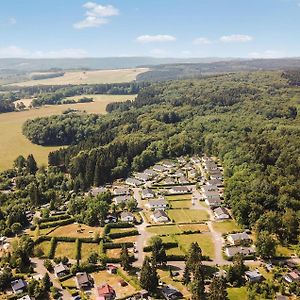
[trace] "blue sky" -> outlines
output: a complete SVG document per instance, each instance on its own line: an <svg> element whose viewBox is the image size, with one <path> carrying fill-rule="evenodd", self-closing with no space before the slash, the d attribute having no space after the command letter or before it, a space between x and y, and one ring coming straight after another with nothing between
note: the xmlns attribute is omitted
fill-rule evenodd
<svg viewBox="0 0 300 300"><path fill-rule="evenodd" d="M275 57L300 56L300 0L116 0L96 1L68 0L1 0L0 19L0 57L86 57L131 56L186 57Z"/></svg>

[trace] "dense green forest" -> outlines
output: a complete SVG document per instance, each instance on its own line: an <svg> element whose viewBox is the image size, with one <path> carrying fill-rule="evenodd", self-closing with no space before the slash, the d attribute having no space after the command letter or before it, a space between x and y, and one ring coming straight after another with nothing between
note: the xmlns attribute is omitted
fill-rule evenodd
<svg viewBox="0 0 300 300"><path fill-rule="evenodd" d="M300 187L300 124L299 120L300 90L295 83L298 77L294 72L281 72L273 71L219 75L201 79L164 82L145 87L139 93L135 101L110 105L107 110L112 113L100 118L83 114L71 114L61 117L51 117L27 122L23 131L34 141L30 132L39 132L38 141L48 141L44 144L60 144L66 139L71 146L49 154L49 165L67 169L77 187L84 190L91 185L99 185L127 175L133 170L140 170L149 166L162 158L178 156L184 154L205 153L219 157L224 167L226 189L225 197L226 203L231 207L237 221L245 226L255 227L260 231L268 231L277 236L282 243L295 242L299 231ZM63 129L63 124L72 124L73 133Z"/></svg>

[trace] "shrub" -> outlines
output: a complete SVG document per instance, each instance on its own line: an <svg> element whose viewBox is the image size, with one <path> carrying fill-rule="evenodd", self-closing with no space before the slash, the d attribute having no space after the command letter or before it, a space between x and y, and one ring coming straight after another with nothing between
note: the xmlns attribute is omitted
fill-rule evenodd
<svg viewBox="0 0 300 300"><path fill-rule="evenodd" d="M109 237L113 239L115 238L118 238L130 236L134 236L139 234L138 230L131 230L133 231L123 232L111 233L110 232Z"/></svg>
<svg viewBox="0 0 300 300"><path fill-rule="evenodd" d="M57 241L56 237L52 237L50 243L50 247L48 255L49 258L53 259L53 258L55 254L56 244L57 246Z"/></svg>

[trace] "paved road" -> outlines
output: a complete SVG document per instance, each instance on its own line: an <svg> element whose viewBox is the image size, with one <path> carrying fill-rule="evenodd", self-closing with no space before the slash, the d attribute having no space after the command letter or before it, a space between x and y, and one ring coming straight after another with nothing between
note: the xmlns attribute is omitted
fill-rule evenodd
<svg viewBox="0 0 300 300"><path fill-rule="evenodd" d="M41 259L37 258L31 258L31 261L34 266L35 271L43 276L48 272L54 287L58 288L61 293L64 300L72 299L72 298L68 291L64 289L63 290L61 285L55 276L51 273L47 271L43 264L45 262Z"/></svg>

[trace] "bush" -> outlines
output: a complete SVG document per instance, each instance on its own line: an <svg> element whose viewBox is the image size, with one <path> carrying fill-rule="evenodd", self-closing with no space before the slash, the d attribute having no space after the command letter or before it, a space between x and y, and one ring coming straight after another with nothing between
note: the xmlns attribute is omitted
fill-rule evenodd
<svg viewBox="0 0 300 300"><path fill-rule="evenodd" d="M122 248L122 247L124 244L126 248L130 248L133 247L133 243L131 242L127 242L125 243L104 243L103 245L103 249L113 249Z"/></svg>
<svg viewBox="0 0 300 300"><path fill-rule="evenodd" d="M165 250L173 248L177 248L178 247L178 243L176 242L165 242L167 243L163 243L163 245L165 249ZM145 246L143 249L144 252L151 252L152 250L152 246Z"/></svg>
<svg viewBox="0 0 300 300"><path fill-rule="evenodd" d="M79 239L77 237L75 244L76 250L75 257L78 262L81 258L81 243Z"/></svg>
<svg viewBox="0 0 300 300"><path fill-rule="evenodd" d="M186 256L184 255L167 255L167 261L184 261L186 260Z"/></svg>
<svg viewBox="0 0 300 300"><path fill-rule="evenodd" d="M74 218L70 218L68 219L60 220L52 222L48 222L40 224L40 229L51 228L51 227L62 226L66 225L71 224L73 223L75 219Z"/></svg>
<svg viewBox="0 0 300 300"><path fill-rule="evenodd" d="M52 237L51 239L49 252L48 255L49 258L53 259L54 255L55 255L55 251L57 243L57 241L56 237Z"/></svg>
<svg viewBox="0 0 300 300"><path fill-rule="evenodd" d="M107 235L111 238L111 239L125 237L130 236L134 236L139 234L138 230L131 230L133 231L123 232L111 233Z"/></svg>
<svg viewBox="0 0 300 300"><path fill-rule="evenodd" d="M130 223L126 222L120 222L116 223L110 223L105 225L104 230L104 234L108 234L112 228L129 228L134 227L134 225Z"/></svg>

